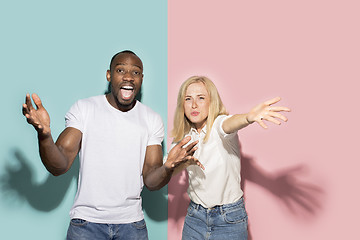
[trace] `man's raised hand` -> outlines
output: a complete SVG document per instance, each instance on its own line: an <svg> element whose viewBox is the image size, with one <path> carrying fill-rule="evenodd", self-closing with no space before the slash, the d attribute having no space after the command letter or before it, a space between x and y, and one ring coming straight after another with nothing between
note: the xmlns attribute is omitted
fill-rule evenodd
<svg viewBox="0 0 360 240"><path fill-rule="evenodd" d="M32 94L32 98L35 104L36 108L36 110L33 106L31 100L30 94L26 94L26 97L25 102L22 107L22 110L23 114L26 118L28 123L32 125L33 125L37 132L43 136L49 136L51 132L50 127L50 118L48 113L44 107L43 106L41 100L37 94Z"/></svg>
<svg viewBox="0 0 360 240"><path fill-rule="evenodd" d="M204 169L204 167L193 155L197 148L195 145L199 142L195 141L188 145L189 146L183 147L192 139L190 138L192 137L188 136L183 139L176 145L172 148L168 155L167 162L166 160L165 165L167 169L171 169L173 170L180 165L185 164L187 165L185 166L193 165L197 165Z"/></svg>

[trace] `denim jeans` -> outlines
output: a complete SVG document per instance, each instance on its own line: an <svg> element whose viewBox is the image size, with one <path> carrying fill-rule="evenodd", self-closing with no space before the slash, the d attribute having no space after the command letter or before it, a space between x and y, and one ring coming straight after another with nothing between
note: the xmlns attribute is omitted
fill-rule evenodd
<svg viewBox="0 0 360 240"><path fill-rule="evenodd" d="M132 223L126 224L106 224L94 223L90 222L80 219L71 219L67 234L67 240L130 240L148 240L148 235L146 225L144 220Z"/></svg>
<svg viewBox="0 0 360 240"><path fill-rule="evenodd" d="M217 206L210 208L205 208L191 201L188 208L187 214L185 219L182 237L183 240L202 240L200 239L213 240L217 239L220 240L228 239L235 240L247 240L248 234L247 227L248 223L247 218L248 220L243 198L234 203Z"/></svg>

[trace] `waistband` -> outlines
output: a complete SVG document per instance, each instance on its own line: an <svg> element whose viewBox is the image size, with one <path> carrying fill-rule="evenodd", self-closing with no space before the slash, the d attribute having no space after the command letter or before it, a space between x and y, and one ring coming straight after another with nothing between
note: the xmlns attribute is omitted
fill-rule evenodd
<svg viewBox="0 0 360 240"><path fill-rule="evenodd" d="M221 213L224 210L231 208L238 207L242 205L244 205L244 200L242 196L239 200L233 203L228 204L218 205L215 206L210 208L206 208L201 205L201 204L194 203L191 199L190 204L194 209L201 210L207 210L205 211L212 210L219 210Z"/></svg>

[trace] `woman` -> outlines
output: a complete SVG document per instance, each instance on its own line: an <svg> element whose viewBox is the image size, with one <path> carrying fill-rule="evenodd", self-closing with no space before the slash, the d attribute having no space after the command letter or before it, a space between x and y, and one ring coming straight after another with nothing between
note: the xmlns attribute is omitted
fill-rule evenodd
<svg viewBox="0 0 360 240"><path fill-rule="evenodd" d="M245 210L242 191L240 187L240 152L237 131L255 122L264 128L268 128L263 119L280 125L279 119L287 121L286 117L278 112L291 110L285 107L270 106L278 102L281 98L275 98L258 105L245 114L228 115L215 86L208 78L201 76L195 76L186 80L179 90L172 134L175 144L188 136L192 137L190 142L199 142L194 149L193 158L174 166L174 174L186 168L189 176L188 194L191 200L188 209L184 224L182 239L247 239L247 215Z"/></svg>

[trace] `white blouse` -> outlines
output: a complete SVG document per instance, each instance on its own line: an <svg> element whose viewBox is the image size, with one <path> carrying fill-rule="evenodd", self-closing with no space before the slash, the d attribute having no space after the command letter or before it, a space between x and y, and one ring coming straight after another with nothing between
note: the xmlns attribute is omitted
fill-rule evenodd
<svg viewBox="0 0 360 240"><path fill-rule="evenodd" d="M205 144L203 141L206 133L206 125L199 134L193 127L186 136L191 136L192 140L189 142L199 140L198 147L193 156L198 159L204 166L206 170L202 170L198 165L192 165L187 168L189 179L188 195L192 201L206 208L210 208L219 205L233 203L239 200L243 195L240 184L241 179L240 172L240 147L237 132L226 134L222 127L224 120L232 116L220 115L215 120L211 130L210 136Z"/></svg>

